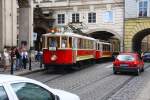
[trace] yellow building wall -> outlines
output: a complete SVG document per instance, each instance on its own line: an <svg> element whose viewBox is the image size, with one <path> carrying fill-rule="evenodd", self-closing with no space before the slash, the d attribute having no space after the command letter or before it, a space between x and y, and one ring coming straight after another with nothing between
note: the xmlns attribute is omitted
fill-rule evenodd
<svg viewBox="0 0 150 100"><path fill-rule="evenodd" d="M125 27L124 42L124 50L127 52L132 52L132 40L135 34L138 33L138 32L148 28L150 28L150 18L133 18L131 19L126 19L125 22Z"/></svg>

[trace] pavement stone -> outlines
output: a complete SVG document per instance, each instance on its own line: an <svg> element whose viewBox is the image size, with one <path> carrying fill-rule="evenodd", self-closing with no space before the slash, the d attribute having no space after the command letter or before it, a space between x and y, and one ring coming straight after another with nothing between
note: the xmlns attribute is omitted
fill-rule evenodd
<svg viewBox="0 0 150 100"><path fill-rule="evenodd" d="M32 70L29 70L29 64L27 64L27 68L26 69L14 70L14 75L18 75L21 76L29 74L36 72L43 71L44 69L43 65L41 69L40 67L40 63L38 62L32 62L31 67L32 65ZM3 73L3 69L4 68L0 67L0 74L10 74L11 67L10 69L10 67L6 69L5 73L4 71Z"/></svg>

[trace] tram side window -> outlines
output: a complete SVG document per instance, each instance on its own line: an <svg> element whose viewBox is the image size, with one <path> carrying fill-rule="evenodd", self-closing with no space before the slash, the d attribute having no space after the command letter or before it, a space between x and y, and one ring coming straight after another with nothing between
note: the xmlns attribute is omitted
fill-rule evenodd
<svg viewBox="0 0 150 100"><path fill-rule="evenodd" d="M45 37L42 37L42 48L46 48L45 45Z"/></svg>
<svg viewBox="0 0 150 100"><path fill-rule="evenodd" d="M86 45L86 49L90 48L89 47L88 44L89 46L88 41L90 40L86 40L86 44L84 45Z"/></svg>
<svg viewBox="0 0 150 100"><path fill-rule="evenodd" d="M98 42L98 50L100 50L100 44Z"/></svg>
<svg viewBox="0 0 150 100"><path fill-rule="evenodd" d="M72 37L69 37L69 43L68 46L69 44L69 48L72 48Z"/></svg>
<svg viewBox="0 0 150 100"><path fill-rule="evenodd" d="M73 38L73 48L77 48L77 44L78 46L77 42L77 38Z"/></svg>
<svg viewBox="0 0 150 100"><path fill-rule="evenodd" d="M78 48L81 49L81 44L82 46L81 42L81 39L79 37L78 39Z"/></svg>
<svg viewBox="0 0 150 100"><path fill-rule="evenodd" d="M106 51L106 46L107 45L103 44L103 51Z"/></svg>
<svg viewBox="0 0 150 100"><path fill-rule="evenodd" d="M85 40L81 39L81 49L84 49L84 41Z"/></svg>
<svg viewBox="0 0 150 100"><path fill-rule="evenodd" d="M90 40L88 40L88 49L90 49Z"/></svg>
<svg viewBox="0 0 150 100"><path fill-rule="evenodd" d="M82 41L82 48L85 49L85 42L83 38Z"/></svg>
<svg viewBox="0 0 150 100"><path fill-rule="evenodd" d="M108 51L110 51L110 45L108 45Z"/></svg>
<svg viewBox="0 0 150 100"><path fill-rule="evenodd" d="M92 43L94 42L90 40L90 49L93 49L93 45L95 44Z"/></svg>
<svg viewBox="0 0 150 100"><path fill-rule="evenodd" d="M63 48L67 48L67 37L62 37L61 46Z"/></svg>

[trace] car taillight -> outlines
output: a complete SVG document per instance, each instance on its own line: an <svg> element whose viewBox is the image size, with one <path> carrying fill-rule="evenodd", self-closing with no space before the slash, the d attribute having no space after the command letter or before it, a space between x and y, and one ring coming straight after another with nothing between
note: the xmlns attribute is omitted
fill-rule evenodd
<svg viewBox="0 0 150 100"><path fill-rule="evenodd" d="M134 61L133 64L134 68L135 67L138 65L138 61Z"/></svg>

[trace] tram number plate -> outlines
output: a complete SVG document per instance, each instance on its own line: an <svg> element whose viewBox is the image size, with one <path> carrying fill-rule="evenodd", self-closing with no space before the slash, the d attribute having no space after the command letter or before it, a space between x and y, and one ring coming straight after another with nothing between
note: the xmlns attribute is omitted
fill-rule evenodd
<svg viewBox="0 0 150 100"><path fill-rule="evenodd" d="M56 51L56 47L49 47L49 50Z"/></svg>
<svg viewBox="0 0 150 100"><path fill-rule="evenodd" d="M127 64L120 64L121 67L127 67L129 65Z"/></svg>

